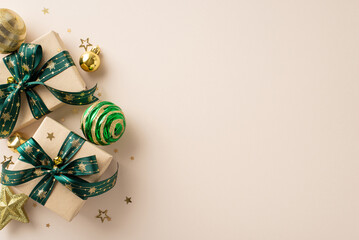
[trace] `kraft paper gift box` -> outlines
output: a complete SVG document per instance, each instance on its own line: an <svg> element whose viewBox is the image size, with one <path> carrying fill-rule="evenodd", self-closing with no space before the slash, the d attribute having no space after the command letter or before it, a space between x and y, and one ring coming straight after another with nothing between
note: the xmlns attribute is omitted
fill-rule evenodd
<svg viewBox="0 0 359 240"><path fill-rule="evenodd" d="M70 132L67 128L49 117L45 117L45 118L36 132L33 137L48 155L53 159L56 157L63 143ZM86 201L81 199L59 182L57 182L50 196L45 205L48 208L70 222L78 213ZM90 182L98 181L100 177L107 169L112 159L112 156L95 145L87 141L86 140L82 147L74 156L70 161L80 158L92 155L96 155L97 160L100 172L92 175L81 177L83 179ZM15 190L29 195L38 182L43 178L39 177L21 185L13 186ZM33 166L17 159L11 170L20 170L34 167ZM53 133L54 139L47 138L48 133Z"/></svg>
<svg viewBox="0 0 359 240"><path fill-rule="evenodd" d="M61 73L49 79L46 83L49 86L63 91L76 92L86 90L86 85L76 67L77 66L72 66ZM58 33L52 31L35 40L32 43L41 45L43 52L43 56L39 66L41 67L48 60L60 52L66 49ZM22 92L21 101L21 106L19 116L13 132L14 132L36 121L31 112L25 94ZM43 86L36 86L34 89L39 95L49 110L52 111L64 104L54 96ZM7 78L11 76L10 72L5 65L2 59L5 55L1 55L0 66L0 84L4 84L7 83Z"/></svg>

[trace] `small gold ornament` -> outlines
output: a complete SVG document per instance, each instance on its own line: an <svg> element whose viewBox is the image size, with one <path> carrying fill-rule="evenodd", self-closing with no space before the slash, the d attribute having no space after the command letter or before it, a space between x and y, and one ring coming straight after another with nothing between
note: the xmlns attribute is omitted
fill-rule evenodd
<svg viewBox="0 0 359 240"><path fill-rule="evenodd" d="M18 153L17 148L29 139L26 138L24 137L19 133L17 132L15 133L9 137L8 142L8 148L10 148L13 152Z"/></svg>
<svg viewBox="0 0 359 240"><path fill-rule="evenodd" d="M26 33L26 27L24 22L22 18L18 14L11 10L5 8L1 8L0 11L0 53L7 53L12 52L18 49L25 39Z"/></svg>
<svg viewBox="0 0 359 240"><path fill-rule="evenodd" d="M61 157L59 156L57 156L54 160L54 162L56 166L61 164L63 161Z"/></svg>
<svg viewBox="0 0 359 240"><path fill-rule="evenodd" d="M81 55L79 62L81 67L84 71L90 72L94 72L95 71L99 68L100 64L101 63L100 58L98 55L100 54L100 50L99 46L95 46L97 47L93 48L89 51L88 51Z"/></svg>
<svg viewBox="0 0 359 240"><path fill-rule="evenodd" d="M2 186L0 194L0 230L4 228L11 220L15 220L21 222L26 223L30 222L24 210L24 205L28 199L28 198L29 197L24 194L13 194L10 189L10 188L6 186Z"/></svg>
<svg viewBox="0 0 359 240"><path fill-rule="evenodd" d="M14 77L8 77L7 79L7 83L11 84L12 83L16 83L16 82Z"/></svg>

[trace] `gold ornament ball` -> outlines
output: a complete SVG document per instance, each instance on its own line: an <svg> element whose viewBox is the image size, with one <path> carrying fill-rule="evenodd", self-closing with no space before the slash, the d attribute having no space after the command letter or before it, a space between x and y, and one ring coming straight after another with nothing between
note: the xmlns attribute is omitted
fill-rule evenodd
<svg viewBox="0 0 359 240"><path fill-rule="evenodd" d="M96 71L99 67L101 62L100 60L99 53L100 55L100 50L99 46L95 46L97 47L93 48L89 51L88 51L81 55L79 62L81 67L84 71L91 72L92 72Z"/></svg>
<svg viewBox="0 0 359 240"><path fill-rule="evenodd" d="M5 8L1 8L0 11L0 53L9 53L17 50L24 41L26 36L26 27L24 22L22 18L18 14L11 10Z"/></svg>

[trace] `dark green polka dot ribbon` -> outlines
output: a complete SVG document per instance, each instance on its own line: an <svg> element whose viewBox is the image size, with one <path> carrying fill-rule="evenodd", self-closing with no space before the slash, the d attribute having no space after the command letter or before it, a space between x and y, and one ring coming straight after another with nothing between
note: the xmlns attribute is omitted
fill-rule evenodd
<svg viewBox="0 0 359 240"><path fill-rule="evenodd" d="M20 47L19 51L11 54L3 58L5 64L13 78L6 84L0 84L0 138L5 138L11 135L16 123L19 113L21 105L21 93L24 92L33 116L36 120L51 112L33 88L41 84L48 89L56 98L62 102L73 105L80 105L92 103L99 100L93 95L96 89L96 86L90 89L79 92L68 92L59 90L51 87L45 84L46 81L62 72L71 66L75 65L70 55L67 51L63 51L57 54L49 60L41 67L38 66L42 58L42 48L40 45L24 43Z"/></svg>
<svg viewBox="0 0 359 240"><path fill-rule="evenodd" d="M93 183L88 182L80 178L80 176L86 176L99 173L99 168L95 155L80 158L70 161L81 148L85 140L73 132L70 132L59 151L58 155L55 159L51 159L37 142L32 137L17 149L20 155L19 160L35 166L32 168L14 171L6 169L11 161L4 162L2 166L1 184L8 186L14 186L22 184L37 178L42 177L39 183L33 189L29 196L36 201L43 205L46 203L57 182L59 182L83 200L85 200L89 197L93 197L105 193L114 187L116 183L118 171L108 179Z"/></svg>

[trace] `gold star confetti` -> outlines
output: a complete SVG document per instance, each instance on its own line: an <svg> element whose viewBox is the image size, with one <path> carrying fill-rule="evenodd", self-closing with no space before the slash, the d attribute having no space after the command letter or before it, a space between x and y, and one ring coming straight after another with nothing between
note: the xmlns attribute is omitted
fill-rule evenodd
<svg viewBox="0 0 359 240"><path fill-rule="evenodd" d="M2 164L6 162L6 161L10 161L11 162L7 165L6 169L8 169L11 164L15 164L12 162L12 156L8 157L4 155L3 158L4 160L0 163Z"/></svg>
<svg viewBox="0 0 359 240"><path fill-rule="evenodd" d="M117 147L115 150L114 148L114 152L117 153L118 151Z"/></svg>
<svg viewBox="0 0 359 240"><path fill-rule="evenodd" d="M85 50L86 52L87 50L87 48L93 45L90 43L89 42L89 38L85 39L87 40L80 39L81 41L81 46L80 44L79 48L83 47Z"/></svg>
<svg viewBox="0 0 359 240"><path fill-rule="evenodd" d="M61 118L61 121L64 122L66 120L63 118Z"/></svg>
<svg viewBox="0 0 359 240"><path fill-rule="evenodd" d="M36 208L37 206L37 204L35 203L33 203L33 207Z"/></svg>
<svg viewBox="0 0 359 240"><path fill-rule="evenodd" d="M125 200L123 200L127 203L126 204L132 203L131 197L127 197L127 195Z"/></svg>
<svg viewBox="0 0 359 240"><path fill-rule="evenodd" d="M51 133L47 133L48 137L47 135L47 138L50 139L51 142L53 138L55 138L54 134L52 131Z"/></svg>
<svg viewBox="0 0 359 240"><path fill-rule="evenodd" d="M100 98L102 96L101 92L99 92L98 95Z"/></svg>
<svg viewBox="0 0 359 240"><path fill-rule="evenodd" d="M134 156L131 156L130 159L133 160L134 160Z"/></svg>
<svg viewBox="0 0 359 240"><path fill-rule="evenodd" d="M71 111L76 114L77 113L79 112L78 108L73 108Z"/></svg>
<svg viewBox="0 0 359 240"><path fill-rule="evenodd" d="M3 186L2 186L0 194L0 230L4 228L11 220L15 220L21 222L26 223L30 222L29 221L23 208L28 198L25 194L13 194L10 189L9 187Z"/></svg>
<svg viewBox="0 0 359 240"><path fill-rule="evenodd" d="M71 29L69 27L67 30L68 33L71 33Z"/></svg>
<svg viewBox="0 0 359 240"><path fill-rule="evenodd" d="M45 225L47 226L45 227L50 228L50 224L49 223Z"/></svg>
<svg viewBox="0 0 359 240"><path fill-rule="evenodd" d="M108 210L102 211L99 209L99 213L96 217L96 218L100 218L102 222L103 223L105 219L108 219L106 220L111 221L111 219L107 214Z"/></svg>
<svg viewBox="0 0 359 240"><path fill-rule="evenodd" d="M86 170L86 165L82 163L81 162L78 166L80 171L83 172L87 171Z"/></svg>
<svg viewBox="0 0 359 240"><path fill-rule="evenodd" d="M44 7L43 10L40 10L45 14L43 15L48 14L49 14L49 9Z"/></svg>

